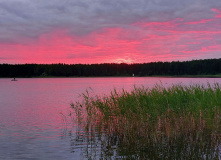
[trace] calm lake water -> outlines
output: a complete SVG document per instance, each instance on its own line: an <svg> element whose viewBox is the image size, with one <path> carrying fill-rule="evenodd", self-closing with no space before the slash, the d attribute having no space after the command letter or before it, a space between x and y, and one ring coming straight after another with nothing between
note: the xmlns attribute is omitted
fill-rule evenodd
<svg viewBox="0 0 221 160"><path fill-rule="evenodd" d="M114 88L118 90L123 88L129 91L133 89L134 85L139 86L152 87L157 83L161 83L165 86L180 83L184 85L197 84L215 83L216 82L221 83L221 78L162 78L154 77L150 78L144 77L130 77L126 78L43 78L30 78L32 79L19 78L18 81L11 81L11 79L0 79L0 159L8 160L19 159L47 159L51 160L58 159L87 159L84 155L84 150L85 144L80 142L74 144L72 143L76 136L73 132L75 128L75 124L68 123L63 115L67 115L71 109L70 108L70 104L80 99L79 95L87 90L88 90L93 94L109 94Z"/></svg>

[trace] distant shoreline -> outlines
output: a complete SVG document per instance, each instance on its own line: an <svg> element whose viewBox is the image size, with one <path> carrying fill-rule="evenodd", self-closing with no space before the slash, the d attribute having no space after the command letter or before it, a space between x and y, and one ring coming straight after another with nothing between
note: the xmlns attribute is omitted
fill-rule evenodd
<svg viewBox="0 0 221 160"><path fill-rule="evenodd" d="M221 58L219 59L195 60L182 62L176 61L178 62L156 62L137 64L128 64L124 63L118 64L107 63L103 64L61 64L63 63L57 64L14 64L16 65L8 64L0 64L0 77L12 77L10 78L19 77L36 77L41 78L46 77L48 78L53 77L134 77L132 76L139 77L193 77L200 78L204 77L209 78L221 78Z"/></svg>
<svg viewBox="0 0 221 160"><path fill-rule="evenodd" d="M64 76L47 76L41 77L43 76L31 77L0 77L1 79L6 78L122 78L120 77L125 78L131 77L131 78L135 77L133 78L142 77L147 77L151 78L152 77L169 78L221 78L221 74L216 74L218 75L161 75L145 76L68 76L70 77Z"/></svg>

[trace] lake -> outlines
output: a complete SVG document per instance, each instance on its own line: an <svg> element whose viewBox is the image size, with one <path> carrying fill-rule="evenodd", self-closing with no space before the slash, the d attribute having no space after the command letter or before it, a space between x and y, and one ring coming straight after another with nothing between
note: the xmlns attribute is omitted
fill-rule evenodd
<svg viewBox="0 0 221 160"><path fill-rule="evenodd" d="M87 159L84 152L85 142L72 143L76 135L72 132L75 130L76 124L67 122L65 115L68 115L71 110L70 105L73 102L80 100L79 95L87 90L93 95L97 94L101 95L105 94L109 94L111 90L115 89L120 90L123 88L129 91L135 86L153 87L157 83L161 83L165 86L180 83L184 85L194 84L221 83L221 78L185 78L141 77L124 77L122 78L29 78L18 78L17 81L11 81L11 79L5 78L0 79L0 159L8 160L21 159L54 159Z"/></svg>

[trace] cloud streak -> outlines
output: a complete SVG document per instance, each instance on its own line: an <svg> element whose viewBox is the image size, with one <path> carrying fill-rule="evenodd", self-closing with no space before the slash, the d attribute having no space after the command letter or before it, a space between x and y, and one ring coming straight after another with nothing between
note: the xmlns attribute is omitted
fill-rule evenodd
<svg viewBox="0 0 221 160"><path fill-rule="evenodd" d="M165 60L185 60L207 58L219 58L221 35L220 27L221 23L221 1L213 0L198 0L194 1L188 0L184 1L180 0L175 1L167 0L138 0L134 1L128 0L114 0L110 1L102 0L65 0L52 0L48 1L40 0L36 1L24 0L1 0L0 5L0 63L49 63L57 63L61 62L70 63L93 63L114 62L123 61L131 63Z"/></svg>

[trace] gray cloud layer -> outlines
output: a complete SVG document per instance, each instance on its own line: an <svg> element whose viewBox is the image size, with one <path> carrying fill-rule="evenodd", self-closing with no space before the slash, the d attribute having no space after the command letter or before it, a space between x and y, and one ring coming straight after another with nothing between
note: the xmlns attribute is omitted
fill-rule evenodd
<svg viewBox="0 0 221 160"><path fill-rule="evenodd" d="M58 29L66 29L71 34L82 36L102 28L115 27L129 27L130 24L139 22L164 21L172 20L178 18L182 18L185 22L190 21L197 21L197 20L213 18L215 14L210 8L221 8L221 1L217 0L173 0L175 1L167 0L52 0L48 1L42 0L0 0L0 43L16 43L24 37L27 39L35 39L39 37L39 35Z"/></svg>

